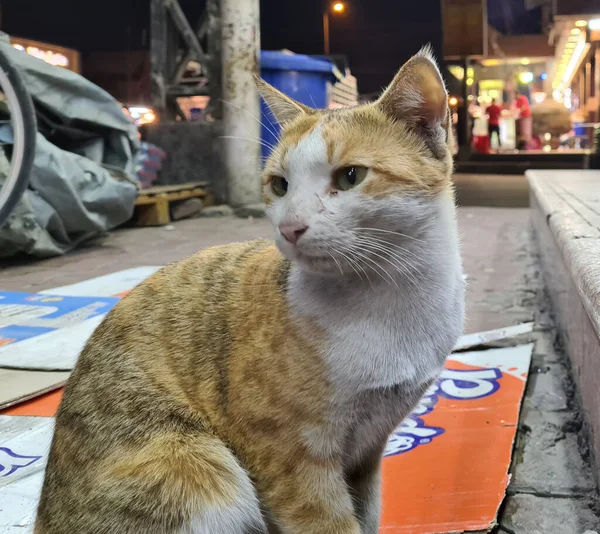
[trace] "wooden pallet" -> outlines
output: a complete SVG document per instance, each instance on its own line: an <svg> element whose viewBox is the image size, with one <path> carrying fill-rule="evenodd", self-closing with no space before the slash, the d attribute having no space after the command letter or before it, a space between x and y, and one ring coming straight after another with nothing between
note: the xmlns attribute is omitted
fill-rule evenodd
<svg viewBox="0 0 600 534"><path fill-rule="evenodd" d="M170 208L170 203L193 198L201 198L205 207L214 204L214 199L211 193L205 189L206 183L186 183L174 185L157 186L141 190L135 204L134 222L139 226L162 226L171 223Z"/></svg>

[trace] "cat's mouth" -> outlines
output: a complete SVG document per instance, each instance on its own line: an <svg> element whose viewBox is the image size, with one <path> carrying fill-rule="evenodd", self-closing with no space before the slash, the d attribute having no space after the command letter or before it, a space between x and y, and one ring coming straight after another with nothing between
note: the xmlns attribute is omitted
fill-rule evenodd
<svg viewBox="0 0 600 534"><path fill-rule="evenodd" d="M278 247L285 257L300 267L312 272L323 274L331 273L337 270L334 258L331 253L325 253L322 249L310 247L293 245L283 242L278 242Z"/></svg>

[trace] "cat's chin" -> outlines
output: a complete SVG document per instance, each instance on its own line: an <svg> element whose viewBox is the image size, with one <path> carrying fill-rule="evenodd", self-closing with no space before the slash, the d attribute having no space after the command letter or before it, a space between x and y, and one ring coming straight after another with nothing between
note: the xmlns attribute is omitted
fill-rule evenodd
<svg viewBox="0 0 600 534"><path fill-rule="evenodd" d="M325 254L313 253L307 251L303 251L292 245L283 244L277 243L278 248L285 258L302 270L314 274L324 276L337 277L341 276L340 270L331 256Z"/></svg>

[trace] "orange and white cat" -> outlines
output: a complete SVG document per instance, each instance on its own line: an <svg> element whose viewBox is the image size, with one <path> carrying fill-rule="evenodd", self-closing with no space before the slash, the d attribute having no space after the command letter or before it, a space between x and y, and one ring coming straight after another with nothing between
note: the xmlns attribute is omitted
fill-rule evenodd
<svg viewBox="0 0 600 534"><path fill-rule="evenodd" d="M462 329L464 291L452 185L451 132L446 90L428 49L411 58L377 102L350 109L320 112L297 103L260 81L260 91L283 127L282 139L266 165L264 187L277 242L260 241L213 248L159 271L123 299L101 324L87 344L68 383L58 416L35 528L36 534L231 534L262 533L305 534L376 534L379 528L381 460L387 439L439 374Z"/></svg>

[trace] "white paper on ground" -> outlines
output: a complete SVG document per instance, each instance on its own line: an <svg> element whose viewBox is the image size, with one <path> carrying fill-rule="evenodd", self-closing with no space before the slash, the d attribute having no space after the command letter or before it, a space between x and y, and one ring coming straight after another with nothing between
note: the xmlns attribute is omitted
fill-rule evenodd
<svg viewBox="0 0 600 534"><path fill-rule="evenodd" d="M41 293L68 296L80 296L111 297L132 289L148 277L162 268L162 266L143 266L113 273L74 284L58 287L39 292Z"/></svg>
<svg viewBox="0 0 600 534"><path fill-rule="evenodd" d="M53 432L54 419L45 417L30 417L0 416L0 533L29 534L33 532L34 519Z"/></svg>
<svg viewBox="0 0 600 534"><path fill-rule="evenodd" d="M462 350L492 342L510 338L533 332L534 322L529 322L513 326L482 332L464 335L460 337L454 349L455 350Z"/></svg>

